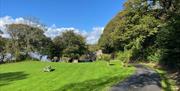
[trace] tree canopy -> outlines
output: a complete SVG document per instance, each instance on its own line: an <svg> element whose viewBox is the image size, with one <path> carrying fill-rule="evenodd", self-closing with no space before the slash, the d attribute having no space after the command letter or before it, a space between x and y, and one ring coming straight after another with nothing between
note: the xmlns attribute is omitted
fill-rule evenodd
<svg viewBox="0 0 180 91"><path fill-rule="evenodd" d="M81 35L76 33L72 30L68 30L70 31L66 31L64 32L60 35L55 38L54 37L54 41L53 39L54 43L58 48L61 52L60 52L61 54L59 55L72 58L77 58L83 54L87 51L87 48L85 38Z"/></svg>
<svg viewBox="0 0 180 91"><path fill-rule="evenodd" d="M121 51L131 50L132 55L129 60L137 60L158 61L168 66L179 67L180 67L180 61L179 63L180 55L180 47L179 36L180 15L179 6L180 8L179 1L180 0L127 0L127 1L124 5L124 10L120 11L107 25L104 30L104 32L99 40L99 45L103 51L103 52L107 53L111 53Z"/></svg>
<svg viewBox="0 0 180 91"><path fill-rule="evenodd" d="M38 52L43 54L43 53L47 54L46 53L42 51L45 51L47 49L47 45L50 43L50 39L48 38L44 35L44 31L40 28L31 26L30 25L22 24L11 24L7 26L7 31L10 36L10 38L8 42L6 47L8 52L13 54L17 58L22 54L28 55L29 52Z"/></svg>

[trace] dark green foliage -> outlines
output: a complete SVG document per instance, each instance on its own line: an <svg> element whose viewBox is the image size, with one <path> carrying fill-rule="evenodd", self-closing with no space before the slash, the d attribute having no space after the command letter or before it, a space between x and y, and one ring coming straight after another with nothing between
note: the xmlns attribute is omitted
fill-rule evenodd
<svg viewBox="0 0 180 91"><path fill-rule="evenodd" d="M171 67L176 67L174 68L180 67L180 38L179 40L180 32L180 9L179 11L180 5L179 0L128 0L124 5L124 10L123 10L116 15L108 24L105 28L103 33L99 41L99 45L103 51L103 52L108 53L112 53L120 51L125 52L119 54L123 56L126 51L130 51L131 55L128 61L142 60L147 61L152 61L157 62L159 61L164 64ZM119 57L120 59L125 57Z"/></svg>
<svg viewBox="0 0 180 91"><path fill-rule="evenodd" d="M166 22L162 28L161 29L157 37L157 39L156 44L158 45L162 52L162 54L160 62L161 63L166 66L173 68L180 69L180 36L180 9L179 11L180 5L180 1L178 0L168 0L165 2L164 0L160 1L160 2L164 9L164 14L163 18L165 19L164 21Z"/></svg>
<svg viewBox="0 0 180 91"><path fill-rule="evenodd" d="M37 27L24 24L11 24L7 26L7 32L9 33L10 37L11 38L7 39L9 41L6 41L6 46L5 44L2 40L4 39L0 37L0 50L1 52L4 48L7 54L8 53L12 54L15 59L15 61L19 61L29 58L28 53L33 52L37 52L41 54L42 55L48 55L49 58L60 57L64 56L66 57L73 58L71 59L77 58L86 52L87 52L87 48L85 40L85 38L79 34L74 33L73 31L69 31L63 32L61 36L56 37L53 41L49 38L47 38L44 34L44 29L42 28Z"/></svg>
<svg viewBox="0 0 180 91"><path fill-rule="evenodd" d="M54 46L55 46L51 39L46 37L44 37L43 39L42 37L41 44L39 44L39 50L38 48L39 51L38 52L43 55L47 55L51 58L54 57L55 51L56 50ZM43 46L43 47L42 48L42 46Z"/></svg>
<svg viewBox="0 0 180 91"><path fill-rule="evenodd" d="M0 63L2 63L4 59L5 53L5 47L6 39L5 39L0 36Z"/></svg>
<svg viewBox="0 0 180 91"><path fill-rule="evenodd" d="M1 53L4 49L5 45L5 39L0 36L0 51Z"/></svg>
<svg viewBox="0 0 180 91"><path fill-rule="evenodd" d="M161 46L161 49L163 53L160 62L167 66L175 68L179 67L180 69L180 36L179 38L180 34L180 14L179 17L175 17L176 21L174 22L168 23L166 27L165 25L165 27L161 29L160 33L158 34L156 44L159 46Z"/></svg>
<svg viewBox="0 0 180 91"><path fill-rule="evenodd" d="M111 52L117 51L131 50L136 53L132 54L139 54L138 50L144 49L143 48L143 47L150 44L152 42L147 41L147 43L145 40L146 40L150 37L156 35L156 34L158 31L159 20L156 19L152 14L148 12L144 12L149 10L147 7L147 2L144 0L130 0L125 3L125 10L121 11L106 27L103 34L100 39L99 41L99 45L106 51ZM135 7L132 7L133 6Z"/></svg>
<svg viewBox="0 0 180 91"><path fill-rule="evenodd" d="M61 34L63 35L57 36L54 40L55 47L56 45L59 51L60 49L60 51L59 54L60 52L59 56L70 57L68 58L76 59L80 57L82 55L87 51L87 47L86 44L85 39L82 35L75 33L73 32L75 31L70 30L72 31L66 31Z"/></svg>

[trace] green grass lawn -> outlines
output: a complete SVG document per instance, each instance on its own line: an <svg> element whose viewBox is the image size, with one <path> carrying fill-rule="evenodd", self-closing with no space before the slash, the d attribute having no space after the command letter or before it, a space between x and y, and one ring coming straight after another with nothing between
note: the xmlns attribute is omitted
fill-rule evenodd
<svg viewBox="0 0 180 91"><path fill-rule="evenodd" d="M108 90L109 87L121 81L130 75L134 72L134 68L132 67L125 68L118 64L120 63L116 61L113 62L114 65L107 65L107 63L102 61L98 62L88 63L58 63L46 62L30 61L26 61L24 62L5 64L0 65L0 91L104 91ZM43 67L50 65L55 69L53 72L43 72Z"/></svg>

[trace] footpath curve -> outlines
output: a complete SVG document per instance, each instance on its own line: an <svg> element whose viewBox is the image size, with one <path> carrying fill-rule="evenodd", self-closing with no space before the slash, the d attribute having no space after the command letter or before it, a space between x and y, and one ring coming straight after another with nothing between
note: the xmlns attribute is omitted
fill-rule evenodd
<svg viewBox="0 0 180 91"><path fill-rule="evenodd" d="M119 84L112 86L113 87L109 90L111 91L162 91L161 84L161 79L158 73L152 69L143 65L139 64L134 64L134 67L136 67L136 72L131 76L122 82L119 83Z"/></svg>

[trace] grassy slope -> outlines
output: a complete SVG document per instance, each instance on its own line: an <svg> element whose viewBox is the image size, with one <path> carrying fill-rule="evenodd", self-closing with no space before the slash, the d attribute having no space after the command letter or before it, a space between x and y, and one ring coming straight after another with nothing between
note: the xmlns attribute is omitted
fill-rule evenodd
<svg viewBox="0 0 180 91"><path fill-rule="evenodd" d="M43 62L28 61L24 62L7 64L4 64L0 65L0 90L3 91L68 91L95 91L106 90L112 85L120 81L128 76L133 73L134 68L132 67L128 68L124 68L119 65L115 61L115 65L110 66L105 62L84 63L73 64L67 63L55 63ZM43 72L42 70L46 65L51 65L56 70L52 72Z"/></svg>

